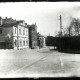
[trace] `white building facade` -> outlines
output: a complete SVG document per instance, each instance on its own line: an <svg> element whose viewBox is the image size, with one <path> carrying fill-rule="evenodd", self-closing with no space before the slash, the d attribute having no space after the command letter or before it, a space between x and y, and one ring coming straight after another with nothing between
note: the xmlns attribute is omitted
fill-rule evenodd
<svg viewBox="0 0 80 80"><path fill-rule="evenodd" d="M6 21L5 25L4 23L1 24L3 25L0 25L1 34L0 35L0 48L3 49L1 48L5 49L3 48L8 49L6 48L11 49L19 49L17 50L22 49L29 48L29 40L28 29L27 24L23 21L25 20L22 20L16 21L11 19L7 19L5 20L4 18L3 22L4 22L5 21Z"/></svg>
<svg viewBox="0 0 80 80"><path fill-rule="evenodd" d="M13 45L14 49L24 49L29 47L29 43L28 30L27 25L25 25L25 23L23 21L21 22L16 26L13 26Z"/></svg>

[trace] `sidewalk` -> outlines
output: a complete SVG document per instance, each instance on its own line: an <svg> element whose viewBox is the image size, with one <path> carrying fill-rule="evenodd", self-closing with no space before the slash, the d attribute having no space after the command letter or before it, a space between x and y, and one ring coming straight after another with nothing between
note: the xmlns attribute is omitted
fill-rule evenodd
<svg viewBox="0 0 80 80"><path fill-rule="evenodd" d="M32 51L34 51L42 53L50 53L51 52L49 48L47 47L43 48L32 49Z"/></svg>

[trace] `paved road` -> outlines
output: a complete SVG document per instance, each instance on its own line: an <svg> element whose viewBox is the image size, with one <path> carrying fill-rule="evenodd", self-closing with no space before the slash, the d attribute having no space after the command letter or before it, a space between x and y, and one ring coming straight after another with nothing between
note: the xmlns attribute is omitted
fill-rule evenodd
<svg viewBox="0 0 80 80"><path fill-rule="evenodd" d="M60 77L69 76L80 76L80 54L75 54L61 53L57 51L49 51L49 49L47 49L43 48L45 49L42 49L38 50L40 49L30 50L31 49L27 50L29 49L21 50L1 50L0 53L0 77L57 77L60 76L58 77L62 76Z"/></svg>

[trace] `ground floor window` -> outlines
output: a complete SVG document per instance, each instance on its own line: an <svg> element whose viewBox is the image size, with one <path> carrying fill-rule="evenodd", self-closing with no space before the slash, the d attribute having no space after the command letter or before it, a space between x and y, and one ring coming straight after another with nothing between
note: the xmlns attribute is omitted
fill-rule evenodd
<svg viewBox="0 0 80 80"><path fill-rule="evenodd" d="M25 40L23 40L23 44L25 47Z"/></svg>
<svg viewBox="0 0 80 80"><path fill-rule="evenodd" d="M20 38L20 46L22 46L22 40Z"/></svg>
<svg viewBox="0 0 80 80"><path fill-rule="evenodd" d="M16 47L17 45L17 40L15 38L15 42L14 43Z"/></svg>
<svg viewBox="0 0 80 80"><path fill-rule="evenodd" d="M26 40L26 45L28 45L28 40Z"/></svg>

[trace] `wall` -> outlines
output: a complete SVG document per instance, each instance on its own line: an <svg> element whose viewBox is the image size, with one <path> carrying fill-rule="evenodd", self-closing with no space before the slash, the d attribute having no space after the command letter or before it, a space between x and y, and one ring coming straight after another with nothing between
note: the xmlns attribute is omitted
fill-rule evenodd
<svg viewBox="0 0 80 80"><path fill-rule="evenodd" d="M29 30L29 47L32 48L37 48L38 44L37 43L37 28L34 28L37 26L33 25L30 25Z"/></svg>
<svg viewBox="0 0 80 80"><path fill-rule="evenodd" d="M16 27L15 26L13 28L13 39L14 49L17 49L18 46L19 49L28 48L29 46L29 41L28 32L28 28L24 28L26 27L19 25ZM15 40L17 40L18 39L18 42L16 47L15 44L15 42L14 44ZM15 27L16 29L16 30L17 32L17 27L18 27L18 33L16 32L16 33L15 35ZM18 37L17 39L17 34L18 36ZM21 29L21 34L20 32ZM24 32L23 33L23 31L24 31ZM25 43L25 44L24 45L24 43Z"/></svg>
<svg viewBox="0 0 80 80"><path fill-rule="evenodd" d="M0 34L0 46L1 44L0 48L6 48L4 49L8 48L12 48L13 47L12 42L12 27L0 27L2 30L2 34Z"/></svg>

